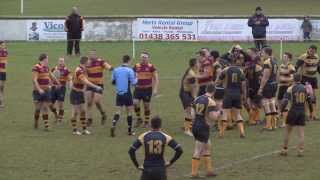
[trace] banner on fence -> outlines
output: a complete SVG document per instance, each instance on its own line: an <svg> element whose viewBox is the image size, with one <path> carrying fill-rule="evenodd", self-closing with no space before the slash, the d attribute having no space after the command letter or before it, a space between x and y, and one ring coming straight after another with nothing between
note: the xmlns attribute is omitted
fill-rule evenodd
<svg viewBox="0 0 320 180"><path fill-rule="evenodd" d="M26 25L27 31L27 40L30 41L51 41L66 40L66 33L64 30L64 20L27 20L27 27Z"/></svg>
<svg viewBox="0 0 320 180"><path fill-rule="evenodd" d="M160 18L138 18L136 22L133 25L133 39L138 40L150 40L171 41L197 41L197 19L182 19Z"/></svg>

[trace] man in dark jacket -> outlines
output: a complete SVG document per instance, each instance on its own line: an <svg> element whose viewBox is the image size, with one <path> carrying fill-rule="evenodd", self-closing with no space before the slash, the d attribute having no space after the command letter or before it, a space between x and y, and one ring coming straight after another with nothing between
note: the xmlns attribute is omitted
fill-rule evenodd
<svg viewBox="0 0 320 180"><path fill-rule="evenodd" d="M75 53L78 57L80 54L80 43L82 32L84 29L84 21L83 17L79 15L77 7L73 7L70 15L66 17L65 24L65 30L67 33L67 53L68 55L72 55L73 48L75 48Z"/></svg>
<svg viewBox="0 0 320 180"><path fill-rule="evenodd" d="M303 36L305 41L310 41L311 39L310 35L312 31L312 25L308 16L304 17L304 20L301 26L301 28L303 31Z"/></svg>
<svg viewBox="0 0 320 180"><path fill-rule="evenodd" d="M257 7L255 13L252 17L249 18L248 22L248 26L252 28L252 32L256 48L260 50L265 46L266 46L266 27L269 26L269 22L267 17L262 13L262 9L261 7Z"/></svg>

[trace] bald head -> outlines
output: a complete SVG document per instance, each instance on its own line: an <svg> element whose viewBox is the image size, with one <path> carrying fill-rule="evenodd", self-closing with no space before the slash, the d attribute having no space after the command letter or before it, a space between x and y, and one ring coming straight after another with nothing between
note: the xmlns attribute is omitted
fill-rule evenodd
<svg viewBox="0 0 320 180"><path fill-rule="evenodd" d="M74 6L73 8L72 6L71 13L74 14L78 14L78 8Z"/></svg>

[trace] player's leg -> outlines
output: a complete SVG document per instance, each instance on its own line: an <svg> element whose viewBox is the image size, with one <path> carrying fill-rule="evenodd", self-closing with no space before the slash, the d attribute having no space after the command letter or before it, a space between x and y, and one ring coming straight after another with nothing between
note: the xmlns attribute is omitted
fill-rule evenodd
<svg viewBox="0 0 320 180"><path fill-rule="evenodd" d="M311 111L312 116L312 120L316 120L318 119L317 116L317 97L316 99L317 93L317 88L318 88L316 84L315 86L314 84L313 93L315 95L312 102L312 113ZM314 81L316 81L315 83L317 84L317 80Z"/></svg>
<svg viewBox="0 0 320 180"><path fill-rule="evenodd" d="M61 122L62 122L62 121L64 118L64 105L66 90L66 86L65 88L64 86L60 88L60 90L57 103L58 109L58 121Z"/></svg>
<svg viewBox="0 0 320 180"><path fill-rule="evenodd" d="M115 131L117 123L120 119L121 108L121 104L118 104L117 102L115 109L115 114L113 116L112 123L111 132L110 130L110 135L111 137L115 137Z"/></svg>
<svg viewBox="0 0 320 180"><path fill-rule="evenodd" d="M280 155L285 156L287 155L288 150L288 146L290 137L292 130L292 126L288 124L287 125L285 128L284 139L284 140L282 149Z"/></svg>
<svg viewBox="0 0 320 180"><path fill-rule="evenodd" d="M82 129L82 134L85 135L90 135L91 133L87 128L86 115L85 104L81 104L77 107L79 107L80 121Z"/></svg>
<svg viewBox="0 0 320 180"><path fill-rule="evenodd" d="M141 101L138 99L134 99L133 101L134 105L134 109L136 117L136 122L135 126L136 128L139 127L140 127L140 126L143 122L141 116Z"/></svg>
<svg viewBox="0 0 320 180"><path fill-rule="evenodd" d="M3 108L4 106L4 95L5 81L4 80L0 80L0 108Z"/></svg>
<svg viewBox="0 0 320 180"><path fill-rule="evenodd" d="M211 143L209 139L208 143L204 143L203 148L202 156L206 170L206 176L209 177L213 177L217 175L214 173L213 162L211 156Z"/></svg>
<svg viewBox="0 0 320 180"><path fill-rule="evenodd" d="M128 135L131 135L129 136L136 134L133 131L132 126L133 128L133 110L134 112L133 99L131 93L132 92L125 94L125 104L127 113L127 117L128 131Z"/></svg>
<svg viewBox="0 0 320 180"><path fill-rule="evenodd" d="M103 104L102 102L103 98L102 94L98 93L94 93L93 100L93 101L95 104L101 115L101 125L104 125L106 121L107 117L105 110L103 108Z"/></svg>
<svg viewBox="0 0 320 180"><path fill-rule="evenodd" d="M34 128L37 129L38 129L39 125L39 120L41 112L41 103L37 101L35 101L34 104L35 109L34 112Z"/></svg>
<svg viewBox="0 0 320 180"><path fill-rule="evenodd" d="M189 106L185 108L184 111L185 116L184 121L184 133L189 136L193 136L191 131L192 127L192 110L191 106Z"/></svg>
<svg viewBox="0 0 320 180"><path fill-rule="evenodd" d="M227 109L225 108L223 109L223 113L221 117L221 128L219 130L219 137L222 138L224 137L225 131L227 127L227 123L228 115L229 114L231 113L231 109Z"/></svg>
<svg viewBox="0 0 320 180"><path fill-rule="evenodd" d="M265 98L263 98L262 101L262 105L264 110L265 116L265 124L264 129L268 130L272 130L272 124L271 126L272 116L270 108L270 104L269 106L270 102L269 99Z"/></svg>
<svg viewBox="0 0 320 180"><path fill-rule="evenodd" d="M297 126L298 128L297 127L298 131L299 143L297 147L298 149L298 156L301 156L299 157L303 156L304 148L304 135L305 137L304 133L305 135L304 130L304 126Z"/></svg>
<svg viewBox="0 0 320 180"><path fill-rule="evenodd" d="M44 123L45 131L48 131L49 129L49 116L48 114L49 110L49 106L50 102L49 101L45 101L41 103L42 113L42 118Z"/></svg>
<svg viewBox="0 0 320 180"><path fill-rule="evenodd" d="M73 48L73 44L72 35L69 33L67 33L67 55L71 56L72 54Z"/></svg>
<svg viewBox="0 0 320 180"><path fill-rule="evenodd" d="M143 125L146 129L149 125L151 113L151 106L150 102L145 101L143 102L144 110L144 125Z"/></svg>
<svg viewBox="0 0 320 180"><path fill-rule="evenodd" d="M72 134L75 135L80 135L82 134L78 131L77 126L77 120L80 114L80 108L79 106L81 105L72 105L72 111L71 120L71 124L73 132Z"/></svg>
<svg viewBox="0 0 320 180"><path fill-rule="evenodd" d="M199 175L199 169L201 154L202 156L203 146L204 146L203 143L197 140L195 141L195 145L194 152L192 158L192 162L191 177L198 177Z"/></svg>
<svg viewBox="0 0 320 180"><path fill-rule="evenodd" d="M271 115L272 116L271 121L271 125L272 129L276 129L277 128L278 116L277 107L276 100L275 98L271 98L269 102L269 106Z"/></svg>
<svg viewBox="0 0 320 180"><path fill-rule="evenodd" d="M86 101L86 105L87 111L86 115L87 121L87 125L90 126L91 126L92 122L93 122L92 115L93 100L94 92L90 91L92 90L87 90L85 93Z"/></svg>
<svg viewBox="0 0 320 180"><path fill-rule="evenodd" d="M245 137L245 133L243 119L240 112L241 110L238 108L233 108L232 111L234 115L235 113L236 122L240 133L240 137L243 138Z"/></svg>

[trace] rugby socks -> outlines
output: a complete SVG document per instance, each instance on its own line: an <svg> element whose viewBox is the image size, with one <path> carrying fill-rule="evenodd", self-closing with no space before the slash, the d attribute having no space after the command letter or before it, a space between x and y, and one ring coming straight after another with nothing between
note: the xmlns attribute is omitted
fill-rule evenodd
<svg viewBox="0 0 320 180"><path fill-rule="evenodd" d="M312 110L310 114L311 114L312 118L312 120L316 120L317 107L316 103L312 103Z"/></svg>
<svg viewBox="0 0 320 180"><path fill-rule="evenodd" d="M39 120L40 116L40 110L35 110L34 115L34 128L37 129L38 127Z"/></svg>
<svg viewBox="0 0 320 180"><path fill-rule="evenodd" d="M146 109L144 111L145 120L144 121L145 124L148 124L150 120L150 113L151 115L150 110Z"/></svg>
<svg viewBox="0 0 320 180"><path fill-rule="evenodd" d="M185 117L184 126L184 130L187 131L191 131L192 125L192 119Z"/></svg>
<svg viewBox="0 0 320 180"><path fill-rule="evenodd" d="M116 125L120 118L120 115L117 113L116 113L113 118L112 123L112 127L116 127Z"/></svg>
<svg viewBox="0 0 320 180"><path fill-rule="evenodd" d="M138 105L134 107L135 113L138 120L141 120L141 112L140 105L139 107Z"/></svg>
<svg viewBox="0 0 320 180"><path fill-rule="evenodd" d="M57 109L52 105L49 106L49 107L52 113L53 113L56 119L58 116Z"/></svg>
<svg viewBox="0 0 320 180"><path fill-rule="evenodd" d="M42 116L44 123L44 124L46 131L49 127L49 118L48 114L43 114Z"/></svg>
<svg viewBox="0 0 320 180"><path fill-rule="evenodd" d="M256 118L255 120L256 116L256 111L253 109L251 109L249 113L249 125L255 125L256 123Z"/></svg>
<svg viewBox="0 0 320 180"><path fill-rule="evenodd" d="M59 116L59 121L63 121L62 120L64 117L64 110L62 109L60 109L58 114Z"/></svg>
<svg viewBox="0 0 320 180"><path fill-rule="evenodd" d="M88 118L87 121L87 126L91 126L91 125L93 121L93 119L92 118Z"/></svg>
<svg viewBox="0 0 320 180"><path fill-rule="evenodd" d="M224 137L224 134L227 127L227 120L221 120L221 128L219 130L219 135L220 137Z"/></svg>
<svg viewBox="0 0 320 180"><path fill-rule="evenodd" d="M192 169L191 176L196 177L194 176L198 176L199 165L200 159L201 158L197 158L193 157L192 160Z"/></svg>
<svg viewBox="0 0 320 180"><path fill-rule="evenodd" d="M254 120L257 122L260 118L260 113L259 109L255 109L254 111L255 113Z"/></svg>
<svg viewBox="0 0 320 180"><path fill-rule="evenodd" d="M80 121L82 129L85 130L87 129L86 116L85 112L84 112L80 114Z"/></svg>
<svg viewBox="0 0 320 180"><path fill-rule="evenodd" d="M203 160L206 170L207 173L212 173L213 172L213 168L211 156L209 153L208 155L204 155L203 158Z"/></svg>
<svg viewBox="0 0 320 180"><path fill-rule="evenodd" d="M264 128L268 130L272 130L272 115L270 113L266 113L265 118L266 123L265 121L265 127Z"/></svg>
<svg viewBox="0 0 320 180"><path fill-rule="evenodd" d="M272 119L271 117L271 127L272 129L276 129L277 128L278 114L277 112L272 112L271 115Z"/></svg>
<svg viewBox="0 0 320 180"><path fill-rule="evenodd" d="M72 118L71 121L71 127L72 125L73 132L77 131L77 120L74 118Z"/></svg>
<svg viewBox="0 0 320 180"><path fill-rule="evenodd" d="M132 122L133 120L132 115L128 115L127 117L128 131L130 134L132 131Z"/></svg>

